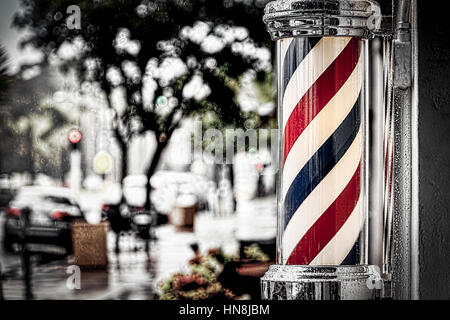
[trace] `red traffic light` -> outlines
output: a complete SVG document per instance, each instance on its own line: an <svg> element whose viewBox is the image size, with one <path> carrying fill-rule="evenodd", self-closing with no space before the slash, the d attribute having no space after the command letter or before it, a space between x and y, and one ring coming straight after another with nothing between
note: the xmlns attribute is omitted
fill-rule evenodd
<svg viewBox="0 0 450 320"><path fill-rule="evenodd" d="M81 141L82 137L82 136L81 132L77 129L73 129L69 131L68 137L69 141L73 144L75 144Z"/></svg>

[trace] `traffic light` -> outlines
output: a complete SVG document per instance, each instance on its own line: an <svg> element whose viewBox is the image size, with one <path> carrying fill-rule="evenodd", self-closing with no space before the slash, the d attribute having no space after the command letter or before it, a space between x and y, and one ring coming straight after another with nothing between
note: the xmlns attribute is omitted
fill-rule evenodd
<svg viewBox="0 0 450 320"><path fill-rule="evenodd" d="M77 129L73 129L69 131L68 136L69 141L71 144L73 150L74 150L78 149L78 145L82 138L82 136L81 132Z"/></svg>

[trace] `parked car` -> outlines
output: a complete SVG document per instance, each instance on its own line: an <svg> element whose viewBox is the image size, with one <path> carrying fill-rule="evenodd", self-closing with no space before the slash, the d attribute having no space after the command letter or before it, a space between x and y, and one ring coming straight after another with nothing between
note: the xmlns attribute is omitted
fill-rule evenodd
<svg viewBox="0 0 450 320"><path fill-rule="evenodd" d="M26 233L27 237L26 239L27 243L43 245L51 245L63 248L69 254L72 250L71 227L72 222L78 219L84 219L84 215L73 193L68 188L58 187L27 186L20 189L5 211L4 235L3 244L5 251L14 251L14 245L20 243L25 215L28 215L28 227Z"/></svg>

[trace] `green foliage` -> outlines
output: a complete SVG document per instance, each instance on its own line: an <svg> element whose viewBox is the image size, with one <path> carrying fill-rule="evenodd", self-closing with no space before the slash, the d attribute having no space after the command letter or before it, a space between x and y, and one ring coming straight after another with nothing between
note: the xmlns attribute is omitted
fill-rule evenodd
<svg viewBox="0 0 450 320"><path fill-rule="evenodd" d="M248 116L242 112L236 100L240 77L249 70L259 69L258 58L244 50L240 52L235 50L236 45L271 49L272 43L262 19L264 7L268 0L228 1L182 0L104 0L100 1L84 0L21 0L21 10L15 15L13 24L16 28L26 30L28 35L22 42L22 46L30 45L44 53L43 65L51 62L57 55L61 72L74 70L80 83L88 82L96 85L103 91L108 106L114 110L111 95L115 88L119 88L124 91L126 109L122 112L116 112L113 122L113 131L124 156L131 138L149 131L154 132L157 148L151 159L147 174L148 179L154 173L163 150L167 145L174 131L186 116L203 115L211 111L215 116L217 126L243 127ZM190 28L195 27L200 21L207 26L205 37L219 37L219 28L243 27L245 31L231 41L224 41L220 50L206 50L200 42L182 33ZM160 67L169 58L181 60L186 67L183 73L164 80L150 69L151 62ZM210 89L209 95L200 97L183 95L184 90L194 77L200 77ZM70 28L66 23L67 7L77 4L81 13L81 25L79 29ZM156 100L163 95L175 102L169 107L157 108ZM156 86L149 103L145 100L149 78L153 79ZM67 56L59 54L69 43L78 49L76 54ZM137 70L131 77L124 68L130 64ZM112 70L117 73L119 80L114 83L109 76ZM122 168L122 177L126 172L126 163ZM207 61L214 61L214 66L209 65ZM149 208L150 197L145 204ZM131 50L130 42L136 50Z"/></svg>
<svg viewBox="0 0 450 320"><path fill-rule="evenodd" d="M270 261L270 257L262 251L260 247L258 246L249 246L244 248L244 253L247 259L254 261L263 262L268 262Z"/></svg>
<svg viewBox="0 0 450 320"><path fill-rule="evenodd" d="M236 298L233 292L223 287L218 278L223 269L225 264L237 258L226 255L219 249L212 249L204 256L196 254L194 258L189 261L190 272L186 273L177 273L168 279L160 283L161 294L156 297L160 300L186 300L221 299L219 300Z"/></svg>
<svg viewBox="0 0 450 320"><path fill-rule="evenodd" d="M275 86L274 85L274 73L272 72L261 72L263 73L259 73L257 79L254 80L254 84L257 91L259 100L263 103L269 102L274 100L275 93L274 90Z"/></svg>
<svg viewBox="0 0 450 320"><path fill-rule="evenodd" d="M157 137L162 133L167 133L175 128L173 113L180 110L186 116L206 109L215 112L221 121L227 124L242 125L242 115L235 99L239 76L248 70L254 68L255 59L237 54L232 50L232 45L228 44L219 52L207 53L196 43L179 35L184 26L193 26L196 21L206 21L211 27L209 34L214 34L214 27L221 25L234 26L244 26L248 31L248 38L258 47L271 47L271 42L262 21L263 7L267 1L258 0L242 2L193 0L189 1L170 0L160 1L125 0L121 1L22 0L22 11L15 16L14 25L21 29L27 28L31 31L29 37L23 41L23 45L32 45L46 54L47 58L67 43L82 39L83 48L77 56L66 60L61 65L61 71L75 69L81 82L86 81L97 82L108 96L115 86L107 80L107 71L113 67L119 71L125 80L120 86L125 87L127 108L119 121L127 122L132 119L139 119L142 125L140 132L151 130L155 132ZM185 62L192 56L199 62L194 66L188 68L187 72L170 83L159 83L154 96L155 101L168 86L174 91L173 95L179 103L170 114L159 115L154 108L146 108L142 100L136 99L136 94L143 96L144 86L144 76L150 58L156 58L160 62L170 56L179 58ZM203 101L183 98L182 89L195 74L200 74L211 89L211 94ZM123 29L128 30L130 39L137 42L141 48L135 55L123 50L118 50L115 46L117 33ZM66 8L75 3L81 10L81 30L71 30L65 25ZM138 68L141 78L132 80L124 76L123 63L131 60ZM212 57L217 62L218 70L211 70L205 67L205 61ZM95 70L87 70L85 61L95 61ZM162 50L162 42L168 42L172 50ZM121 137L125 139L134 132L121 132Z"/></svg>
<svg viewBox="0 0 450 320"><path fill-rule="evenodd" d="M225 288L219 280L224 269L228 263L235 263L239 261L239 257L226 255L219 249L212 249L204 256L197 253L189 262L190 271L186 273L176 273L171 277L160 283L160 294L156 299L165 300L187 300L218 299L222 300L227 299L237 299L241 298L234 293L229 288ZM244 255L242 259L254 262L267 262L271 259L261 250L259 246L250 246L244 248Z"/></svg>
<svg viewBox="0 0 450 320"><path fill-rule="evenodd" d="M2 139L2 147L0 151L0 157L2 161L0 167L1 172L22 171L38 171L53 175L59 175L61 172L58 153L58 147L51 140L61 132L70 122L65 113L52 105L42 103L50 94L53 90L48 69L44 69L37 77L25 80L16 75L9 75L8 70L8 61L6 50L0 45L0 135Z"/></svg>

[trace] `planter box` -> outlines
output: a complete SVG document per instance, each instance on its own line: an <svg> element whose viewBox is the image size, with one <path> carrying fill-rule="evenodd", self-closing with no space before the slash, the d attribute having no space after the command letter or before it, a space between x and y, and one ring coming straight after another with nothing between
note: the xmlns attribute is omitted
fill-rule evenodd
<svg viewBox="0 0 450 320"><path fill-rule="evenodd" d="M178 229L183 230L193 231L194 220L197 209L197 199L193 196L185 195L180 197L177 201L177 203L172 211L169 216L169 222L173 225Z"/></svg>
<svg viewBox="0 0 450 320"><path fill-rule="evenodd" d="M93 225L86 222L75 222L72 227L72 236L75 265L85 269L91 269L106 268L108 264L107 251L107 233L109 225L106 221L96 225Z"/></svg>

